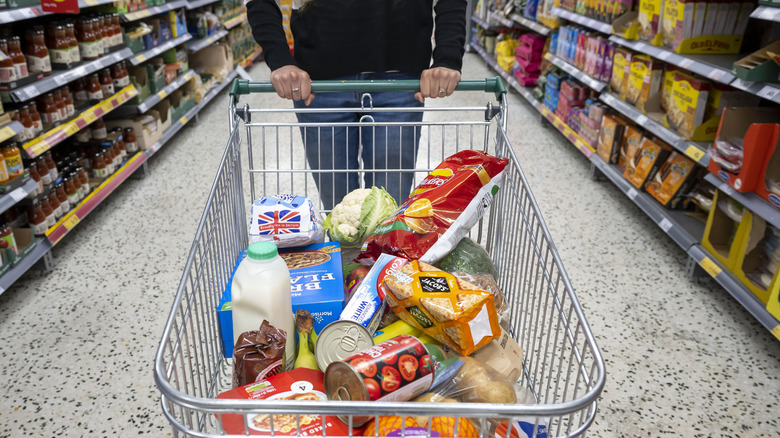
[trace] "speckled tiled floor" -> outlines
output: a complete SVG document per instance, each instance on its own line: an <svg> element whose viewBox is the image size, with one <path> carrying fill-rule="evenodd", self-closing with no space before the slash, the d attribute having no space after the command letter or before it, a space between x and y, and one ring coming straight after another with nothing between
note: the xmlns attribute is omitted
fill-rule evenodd
<svg viewBox="0 0 780 438"><path fill-rule="evenodd" d="M509 134L606 360L608 378L591 436L618 437L682 436L687 437L780 437L780 344L713 281L691 282L684 273L685 254L609 182L598 183L588 180L588 161L553 130L540 127L539 116L516 95L511 95ZM227 134L226 94L204 111L198 124L187 128L151 160L149 177L128 181L54 249L56 269L45 276L30 272L0 297L1 414L0 436L167 436L172 434L162 414L152 374L154 355ZM468 54L463 77L494 76L477 56ZM258 96L250 99L252 107L286 107L285 102ZM267 69L261 65L250 71L255 79L267 79ZM474 95L480 105L485 96Z"/></svg>

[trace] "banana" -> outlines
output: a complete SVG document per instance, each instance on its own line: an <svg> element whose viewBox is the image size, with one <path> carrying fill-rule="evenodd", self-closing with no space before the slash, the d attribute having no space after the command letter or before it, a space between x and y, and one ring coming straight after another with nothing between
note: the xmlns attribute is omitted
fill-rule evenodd
<svg viewBox="0 0 780 438"><path fill-rule="evenodd" d="M375 344L382 342L403 334L411 335L419 338L425 334L422 331L402 320L398 320L384 328L377 331L373 338Z"/></svg>
<svg viewBox="0 0 780 438"><path fill-rule="evenodd" d="M315 357L309 347L309 335L298 330L298 353L294 368L306 368L320 371Z"/></svg>

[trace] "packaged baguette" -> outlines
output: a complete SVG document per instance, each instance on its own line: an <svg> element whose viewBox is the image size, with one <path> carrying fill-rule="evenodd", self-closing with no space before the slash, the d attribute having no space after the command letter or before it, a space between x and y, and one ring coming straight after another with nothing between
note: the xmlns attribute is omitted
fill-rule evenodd
<svg viewBox="0 0 780 438"><path fill-rule="evenodd" d="M467 281L420 261L411 261L384 278L383 287L387 304L399 318L437 340L451 347L463 355L468 355L486 345L501 334L494 298L492 294Z"/></svg>

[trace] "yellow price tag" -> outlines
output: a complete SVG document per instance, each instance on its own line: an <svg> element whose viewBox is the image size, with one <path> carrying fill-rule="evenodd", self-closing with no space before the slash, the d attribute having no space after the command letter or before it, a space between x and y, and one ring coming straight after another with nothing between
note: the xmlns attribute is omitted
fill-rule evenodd
<svg viewBox="0 0 780 438"><path fill-rule="evenodd" d="M92 111L88 111L84 113L83 113L82 117L88 125L89 124L90 124L97 120L97 116Z"/></svg>
<svg viewBox="0 0 780 438"><path fill-rule="evenodd" d="M135 58L138 63L141 63L147 60L146 56L143 54L136 56L136 58Z"/></svg>
<svg viewBox="0 0 780 438"><path fill-rule="evenodd" d="M780 325L778 325L772 329L771 332L779 341L780 339Z"/></svg>
<svg viewBox="0 0 780 438"><path fill-rule="evenodd" d="M96 0L84 0L84 3L88 5L86 6L96 6L98 5L98 1Z"/></svg>
<svg viewBox="0 0 780 438"><path fill-rule="evenodd" d="M64 221L62 225L67 229L65 230L70 230L77 225L80 221L79 217L77 215L73 214L72 214L69 218Z"/></svg>
<svg viewBox="0 0 780 438"><path fill-rule="evenodd" d="M690 144L687 148L685 152L686 155L692 159L697 162L701 160L701 159L705 154L705 152L694 145Z"/></svg>
<svg viewBox="0 0 780 438"><path fill-rule="evenodd" d="M0 130L0 141L4 141L14 136L15 134L14 130L9 126L6 126L1 129Z"/></svg>
<svg viewBox="0 0 780 438"><path fill-rule="evenodd" d="M66 132L68 136L72 136L76 134L79 130L78 126L74 123L70 123L67 125Z"/></svg>
<svg viewBox="0 0 780 438"><path fill-rule="evenodd" d="M549 52L546 52L544 58L549 61L551 60L552 56L553 55Z"/></svg>
<svg viewBox="0 0 780 438"><path fill-rule="evenodd" d="M34 144L31 148L32 154L30 155L37 156L38 156L42 154L50 148L49 144L44 140L42 140Z"/></svg>
<svg viewBox="0 0 780 438"><path fill-rule="evenodd" d="M110 100L103 103L100 108L102 109L104 113L107 113L111 111L116 107L114 105Z"/></svg>
<svg viewBox="0 0 780 438"><path fill-rule="evenodd" d="M708 257L706 257L699 263L702 268L712 277L714 278L723 271L715 262Z"/></svg>
<svg viewBox="0 0 780 438"><path fill-rule="evenodd" d="M160 99L165 99L163 98L167 97L168 93L166 90L161 90L161 91L157 93L157 94Z"/></svg>
<svg viewBox="0 0 780 438"><path fill-rule="evenodd" d="M182 116L179 121L180 121L181 124L184 125L188 122L188 120L186 116Z"/></svg>

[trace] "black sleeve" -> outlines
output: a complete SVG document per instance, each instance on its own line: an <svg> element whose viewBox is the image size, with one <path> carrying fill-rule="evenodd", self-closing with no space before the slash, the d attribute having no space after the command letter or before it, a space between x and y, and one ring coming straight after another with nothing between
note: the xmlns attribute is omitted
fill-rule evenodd
<svg viewBox="0 0 780 438"><path fill-rule="evenodd" d="M462 60L465 50L466 20L467 0L438 0L434 8L435 12L435 28L434 33L435 43L432 67L445 67L460 71L462 67Z"/></svg>
<svg viewBox="0 0 780 438"><path fill-rule="evenodd" d="M263 51L263 56L266 63L272 71L286 65L296 65L295 61L289 49L284 30L282 26L282 17L281 12L275 0L250 0L247 5L247 18L252 30L253 36L256 41L261 47Z"/></svg>

